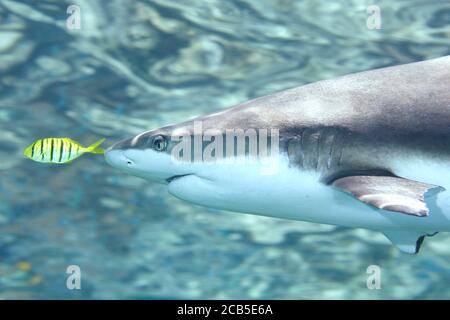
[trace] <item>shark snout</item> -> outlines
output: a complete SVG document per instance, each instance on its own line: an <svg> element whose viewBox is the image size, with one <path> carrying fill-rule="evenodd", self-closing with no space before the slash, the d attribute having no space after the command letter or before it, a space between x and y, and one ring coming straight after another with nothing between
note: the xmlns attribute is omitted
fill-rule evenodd
<svg viewBox="0 0 450 320"><path fill-rule="evenodd" d="M124 151L119 149L113 149L109 148L105 153L105 159L108 164L112 166L117 168L122 169L128 164L128 165L132 164L132 160L127 158L125 155Z"/></svg>
<svg viewBox="0 0 450 320"><path fill-rule="evenodd" d="M197 171L190 163L180 163L173 160L171 154L165 150L156 150L162 146L167 146L162 144L160 140L153 139L158 143L148 143L148 138L139 139L135 137L133 138L120 141L108 148L105 152L105 160L109 165L126 173L152 181L164 184L170 183L178 178L193 174ZM162 136L155 135L157 138Z"/></svg>
<svg viewBox="0 0 450 320"><path fill-rule="evenodd" d="M105 154L109 152L109 151L118 150L124 150L128 149L132 147L132 138L128 138L130 139L125 139L118 142L114 144L107 149L106 148Z"/></svg>
<svg viewBox="0 0 450 320"><path fill-rule="evenodd" d="M117 168L122 169L133 164L133 160L128 157L127 156L125 151L132 147L132 139L125 139L114 144L107 149L104 154L106 162L112 166Z"/></svg>

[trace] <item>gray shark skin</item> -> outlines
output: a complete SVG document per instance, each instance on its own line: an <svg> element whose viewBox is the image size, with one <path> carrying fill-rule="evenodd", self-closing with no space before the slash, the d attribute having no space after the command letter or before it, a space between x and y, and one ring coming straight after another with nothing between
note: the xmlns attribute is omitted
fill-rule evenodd
<svg viewBox="0 0 450 320"><path fill-rule="evenodd" d="M235 211L298 220L365 228L382 231L402 252L417 253L425 236L450 230L450 167L450 55L441 58L358 73L302 86L252 100L223 111L184 122L145 132L114 145L104 154L108 163L128 173L168 185L171 193L180 198L202 205ZM225 137L225 130L236 128L248 129L275 128L279 130L279 154L285 161L278 173L268 178L247 169L195 164L182 166L169 165L171 152L176 144L169 140L174 131L183 129L193 136L195 121L202 122L202 130L213 129ZM251 189L262 198L242 197L236 191L244 193ZM155 144L157 139L164 139L164 145ZM215 192L215 196L209 195L208 190Z"/></svg>

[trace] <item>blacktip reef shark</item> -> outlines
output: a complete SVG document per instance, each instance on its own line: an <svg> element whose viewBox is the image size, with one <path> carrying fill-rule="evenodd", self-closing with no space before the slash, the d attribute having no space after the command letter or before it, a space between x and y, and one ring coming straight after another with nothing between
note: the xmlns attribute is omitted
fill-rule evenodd
<svg viewBox="0 0 450 320"><path fill-rule="evenodd" d="M413 254L418 252L425 236L431 236L440 231L450 231L450 55L441 58L357 73L293 88L246 102L224 111L142 133L134 137L117 143L106 151L105 156L109 164L130 174L166 184L170 193L179 198L204 206L265 216L368 229L380 231L403 252ZM260 158L231 164L227 162L174 161L174 150L180 146L172 138L189 141L197 139L195 128L200 122L203 131L215 130L214 142L226 137L226 130L236 128L250 129L273 128L278 129L278 142L271 136L270 147L278 144L278 149L271 149L271 155L277 155L277 169L270 174L261 170L262 162ZM209 148L205 141L213 141L210 134L200 142L202 150ZM259 147L262 141L260 131L257 131ZM250 144L246 136L246 147ZM243 156L249 158L247 150ZM181 139L179 132L185 132Z"/></svg>

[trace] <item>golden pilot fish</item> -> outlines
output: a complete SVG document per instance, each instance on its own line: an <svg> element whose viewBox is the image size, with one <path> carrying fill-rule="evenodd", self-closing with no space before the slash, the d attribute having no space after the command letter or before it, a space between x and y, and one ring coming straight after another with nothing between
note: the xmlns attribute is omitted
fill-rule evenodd
<svg viewBox="0 0 450 320"><path fill-rule="evenodd" d="M69 163L85 153L104 154L104 150L98 147L99 145L104 142L104 138L97 141L88 147L84 147L79 143L69 138L43 138L45 139L40 139L29 145L24 151L24 156L25 156L35 161L45 163L53 163L58 164Z"/></svg>

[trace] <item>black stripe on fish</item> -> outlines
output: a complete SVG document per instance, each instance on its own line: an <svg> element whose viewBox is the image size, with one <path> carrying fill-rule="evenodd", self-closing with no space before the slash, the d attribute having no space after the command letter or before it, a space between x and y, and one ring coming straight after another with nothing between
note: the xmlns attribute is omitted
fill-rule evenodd
<svg viewBox="0 0 450 320"><path fill-rule="evenodd" d="M31 158L33 158L35 151L35 147L37 142L38 141L34 142L31 148Z"/></svg>
<svg viewBox="0 0 450 320"><path fill-rule="evenodd" d="M43 151L44 147L44 143L45 139L41 140L41 149L40 147L41 157L43 161L44 159L44 153Z"/></svg>
<svg viewBox="0 0 450 320"><path fill-rule="evenodd" d="M58 162L61 162L64 149L64 140L60 140L61 144L60 149L60 153Z"/></svg>
<svg viewBox="0 0 450 320"><path fill-rule="evenodd" d="M50 139L50 161L53 161L54 144L54 139Z"/></svg>
<svg viewBox="0 0 450 320"><path fill-rule="evenodd" d="M68 158L68 160L71 160L71 155L72 143L69 143Z"/></svg>

